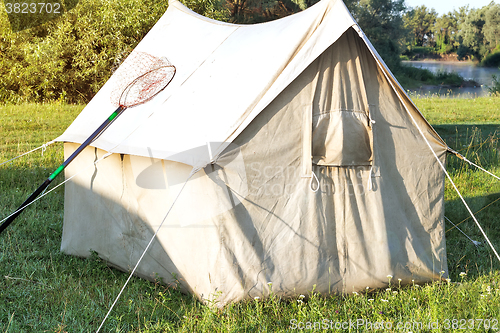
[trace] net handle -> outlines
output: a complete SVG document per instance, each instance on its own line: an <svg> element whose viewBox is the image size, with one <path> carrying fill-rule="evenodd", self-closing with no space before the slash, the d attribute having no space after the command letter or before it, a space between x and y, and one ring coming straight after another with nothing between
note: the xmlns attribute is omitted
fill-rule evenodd
<svg viewBox="0 0 500 333"><path fill-rule="evenodd" d="M82 143L73 153L70 157L63 162L19 207L16 211L7 218L4 222L0 224L0 234L22 213L24 209L34 201L50 184L85 148L105 131L119 115L129 107L144 103L150 100L166 87L170 83L174 76L176 71L175 66L171 65L167 60L168 65L155 68L148 71L138 76L125 87L129 89L136 85L149 74L164 68L174 69L166 72L169 80L161 80L161 78L155 82L156 85L161 84L160 88L136 103L130 104L129 106L123 105L119 105L117 109ZM152 84L146 86L146 88L151 88ZM120 96L123 96L124 91L121 92Z"/></svg>

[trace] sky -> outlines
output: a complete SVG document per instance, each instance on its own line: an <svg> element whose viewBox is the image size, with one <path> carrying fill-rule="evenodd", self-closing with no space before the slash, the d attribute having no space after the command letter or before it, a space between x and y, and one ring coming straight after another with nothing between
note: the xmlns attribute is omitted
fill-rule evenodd
<svg viewBox="0 0 500 333"><path fill-rule="evenodd" d="M464 6L469 5L469 8L480 8L489 4L492 0L405 0L408 7L416 7L424 5L428 8L434 8L439 15L445 14L449 12ZM498 0L493 1L498 4L500 1Z"/></svg>

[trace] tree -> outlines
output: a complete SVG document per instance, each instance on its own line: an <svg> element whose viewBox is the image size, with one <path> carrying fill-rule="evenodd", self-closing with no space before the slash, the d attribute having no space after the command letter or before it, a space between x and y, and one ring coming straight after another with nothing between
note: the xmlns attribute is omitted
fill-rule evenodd
<svg viewBox="0 0 500 333"><path fill-rule="evenodd" d="M457 37L458 28L457 19L450 11L448 14L445 14L437 18L433 28L433 32L435 43L439 53L444 54L450 53L452 51L460 44L456 41Z"/></svg>
<svg viewBox="0 0 500 333"><path fill-rule="evenodd" d="M232 23L236 23L240 24L245 23L257 23L269 21L290 15L305 9L319 1L320 0L224 0L226 1L224 5L229 9L229 14L228 21Z"/></svg>
<svg viewBox="0 0 500 333"><path fill-rule="evenodd" d="M14 33L11 30L6 15L0 17L0 101L21 102L25 101L38 102L57 100L74 103L84 103L91 99L115 69L151 28L166 10L167 2L151 0L86 0L80 2L70 11L52 21ZM400 63L399 56L403 33L402 14L404 7L404 0L345 0L353 14L386 63L392 68L398 67ZM187 6L200 14L216 19L228 21L240 19L247 23L253 21L264 21L288 15L314 4L318 0L264 0L260 3L255 0L182 0Z"/></svg>
<svg viewBox="0 0 500 333"><path fill-rule="evenodd" d="M426 6L419 6L405 13L403 17L405 27L411 32L412 36L411 45L416 46L424 46L426 43L429 46L434 43L432 34L437 18L437 13L434 8L429 10Z"/></svg>
<svg viewBox="0 0 500 333"><path fill-rule="evenodd" d="M392 68L400 64L399 56L405 31L403 25L402 14L405 9L404 0L345 0L344 2L362 29L381 55L386 63ZM230 13L229 21L235 23L252 23L268 21L294 13L309 7L320 0L227 0L226 0Z"/></svg>
<svg viewBox="0 0 500 333"><path fill-rule="evenodd" d="M358 23L386 63L392 69L399 67L401 62L399 56L401 53L405 32L403 21L403 13L406 8L403 0L351 0L344 2Z"/></svg>
<svg viewBox="0 0 500 333"><path fill-rule="evenodd" d="M11 29L5 16L0 16L0 101L21 102L25 101L38 102L57 100L74 103L84 103L90 100L108 78L112 72L139 42L164 13L168 5L166 1L144 0L87 0L79 2L75 8L54 20L14 33ZM224 12L214 5L216 0L187 0L194 9L212 18L224 17Z"/></svg>
<svg viewBox="0 0 500 333"><path fill-rule="evenodd" d="M490 50L496 48L500 43L500 5L493 2L491 2L488 7L484 14L485 22L483 29L483 34L486 41Z"/></svg>
<svg viewBox="0 0 500 333"><path fill-rule="evenodd" d="M461 41L458 54L459 54L459 59L463 59L466 56L471 56L479 60L487 53L486 42L484 38L483 29L485 22L485 12L488 7L482 7L484 8L470 10L466 18L460 25L459 38L460 36Z"/></svg>

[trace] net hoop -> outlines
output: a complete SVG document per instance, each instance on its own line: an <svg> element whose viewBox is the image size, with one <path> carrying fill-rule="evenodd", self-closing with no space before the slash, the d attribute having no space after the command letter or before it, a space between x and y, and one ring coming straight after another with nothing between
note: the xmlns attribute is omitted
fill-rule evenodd
<svg viewBox="0 0 500 333"><path fill-rule="evenodd" d="M117 107L130 107L144 103L150 100L167 86L174 77L176 70L166 57L159 58L144 52L133 51L125 60L113 75L116 84L110 95L111 103Z"/></svg>

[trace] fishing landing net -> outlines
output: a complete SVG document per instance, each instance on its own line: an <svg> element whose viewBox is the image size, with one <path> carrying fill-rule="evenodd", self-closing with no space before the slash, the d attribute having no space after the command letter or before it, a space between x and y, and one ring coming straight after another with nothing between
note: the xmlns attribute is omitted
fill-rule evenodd
<svg viewBox="0 0 500 333"><path fill-rule="evenodd" d="M84 149L106 130L106 129L125 109L148 101L165 88L171 81L175 74L175 67L165 58L158 58L146 53L135 51L129 56L119 68L115 74L115 87L111 94L111 101L117 108L53 173L34 191L16 211L0 222L0 233L8 227L22 212L26 207L36 200L37 197L44 192L49 185L73 160Z"/></svg>
<svg viewBox="0 0 500 333"><path fill-rule="evenodd" d="M112 104L118 107L130 107L147 102L166 87L174 77L176 70L174 66L164 57L156 57L144 52L134 51L124 61L113 75L115 86L112 91L110 97Z"/></svg>

